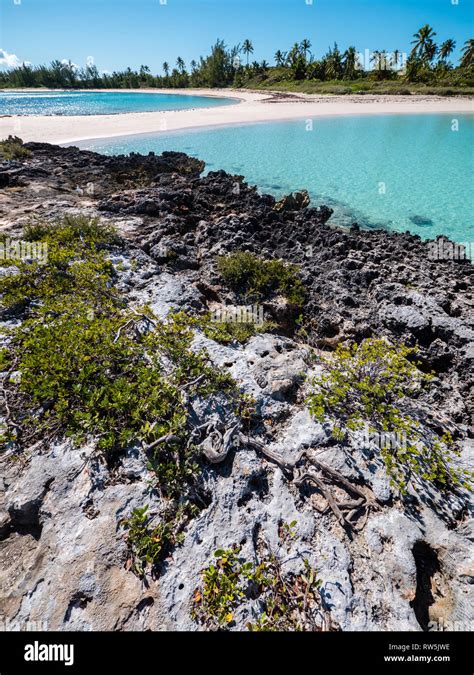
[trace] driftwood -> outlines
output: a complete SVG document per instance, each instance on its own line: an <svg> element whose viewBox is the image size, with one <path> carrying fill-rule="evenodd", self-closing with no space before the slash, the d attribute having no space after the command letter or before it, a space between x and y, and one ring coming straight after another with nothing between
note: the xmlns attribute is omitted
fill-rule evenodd
<svg viewBox="0 0 474 675"><path fill-rule="evenodd" d="M239 427L239 424L236 424L230 428L223 434L215 427L213 429L206 437L204 441L198 446L202 451L207 460L213 464L217 464L223 462L226 458L232 446L233 446L234 438Z"/></svg>
<svg viewBox="0 0 474 675"><path fill-rule="evenodd" d="M5 415L5 421L9 422L9 424L13 427L17 429L21 428L19 424L18 424L13 420L11 411L8 402L8 396L6 388L2 387L1 390L4 400L4 406L6 414Z"/></svg>
<svg viewBox="0 0 474 675"><path fill-rule="evenodd" d="M156 328L157 323L151 318L147 315L139 312L132 308L131 311L137 316L137 320L132 318L120 326L118 330L114 339L113 343L116 344L120 338L122 331L132 326L136 326L142 320L146 322Z"/></svg>
<svg viewBox="0 0 474 675"><path fill-rule="evenodd" d="M157 439L151 443L143 447L143 452L148 453L159 445L166 443L171 443L176 442L180 439L176 435L172 434L167 434Z"/></svg>
<svg viewBox="0 0 474 675"><path fill-rule="evenodd" d="M352 529L359 531L364 527L367 521L370 509L379 509L379 503L372 491L367 487L365 491L350 481L338 471L315 458L313 453L306 449L301 450L293 460L287 460L277 453L271 450L262 443L240 433L242 442L256 449L268 459L278 465L285 474L293 473L300 463L304 460L314 468L312 469L302 468L301 473L294 478L295 485L301 486L306 482L313 483L321 493L326 501L327 505L321 512L324 513L331 509L339 524L347 530ZM330 491L330 487L314 469L341 486L350 494L355 495L358 499L337 502ZM356 526L354 520L360 511L365 511L365 517L362 523Z"/></svg>
<svg viewBox="0 0 474 675"><path fill-rule="evenodd" d="M295 484L299 486L305 482L311 482L315 484L323 495L339 523L343 527L348 524L337 503L321 479L312 472L307 472L295 481Z"/></svg>
<svg viewBox="0 0 474 675"><path fill-rule="evenodd" d="M289 478L298 486L308 483L314 484L326 501L327 506L319 512L325 513L330 509L338 522L350 535L350 530L359 531L366 525L370 509L379 509L379 502L369 487L364 490L350 481L337 470L320 461L307 449L302 449L294 459L288 460L270 449L262 443L238 431L241 424L237 423L222 433L213 422L209 422L192 429L188 441L188 446L196 434L205 434L204 440L197 446L202 452L205 458L212 464L222 463L227 457L233 445L237 443L253 447L267 459L277 464L287 476L294 474ZM332 493L328 479L333 484L337 484L356 499L336 500ZM156 440L144 448L145 453L163 443L175 442L179 439L171 433ZM356 523L358 515L361 511L365 512L362 523ZM199 378L185 386L197 385ZM307 466L297 467L304 461Z"/></svg>

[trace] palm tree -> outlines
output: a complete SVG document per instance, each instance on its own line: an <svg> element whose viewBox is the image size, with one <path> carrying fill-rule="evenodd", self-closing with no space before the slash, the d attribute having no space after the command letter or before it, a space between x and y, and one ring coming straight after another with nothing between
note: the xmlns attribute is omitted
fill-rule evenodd
<svg viewBox="0 0 474 675"><path fill-rule="evenodd" d="M345 78L350 80L354 79L357 68L359 64L356 48L354 46L350 46L344 54L344 74Z"/></svg>
<svg viewBox="0 0 474 675"><path fill-rule="evenodd" d="M290 63L290 65L294 63L298 58L302 56L301 52L301 48L300 44L296 43L295 43L290 51L288 55L288 60Z"/></svg>
<svg viewBox="0 0 474 675"><path fill-rule="evenodd" d="M283 51L279 50L275 53L274 57L276 64L277 67L282 67L285 65L287 54L286 56L286 52L281 52Z"/></svg>
<svg viewBox="0 0 474 675"><path fill-rule="evenodd" d="M437 52L438 52L438 47L434 42L430 42L432 43L427 44L425 51L425 58L428 62L432 62L435 57Z"/></svg>
<svg viewBox="0 0 474 675"><path fill-rule="evenodd" d="M247 68L249 64L249 55L254 53L254 49L252 43L249 39L246 39L243 44L242 47L242 51L246 54L247 58Z"/></svg>
<svg viewBox="0 0 474 675"><path fill-rule="evenodd" d="M265 73L268 69L269 68L269 64L265 61L267 60L263 60L261 64L260 65L261 71Z"/></svg>
<svg viewBox="0 0 474 675"><path fill-rule="evenodd" d="M381 51L375 50L371 59L376 65L378 71L388 71L391 64L391 60L388 53L384 50Z"/></svg>
<svg viewBox="0 0 474 675"><path fill-rule="evenodd" d="M383 68L384 71L389 69L391 64L391 61L390 56L385 49L381 52Z"/></svg>
<svg viewBox="0 0 474 675"><path fill-rule="evenodd" d="M433 39L436 35L432 27L427 24L418 30L419 31L412 36L415 38L412 42L414 46L411 53L411 56L416 56L417 54L424 58L427 54L427 48L433 44Z"/></svg>
<svg viewBox="0 0 474 675"><path fill-rule="evenodd" d="M334 43L334 47L329 49L328 53L324 56L325 64L325 68L329 79L341 79L343 72L343 68L342 55L338 47L337 43Z"/></svg>
<svg viewBox="0 0 474 675"><path fill-rule="evenodd" d="M400 52L397 48L393 53L393 64L396 69L400 60Z"/></svg>
<svg viewBox="0 0 474 675"><path fill-rule="evenodd" d="M180 73L183 74L185 71L185 64L184 60L180 57L178 57L177 60L176 64Z"/></svg>
<svg viewBox="0 0 474 675"><path fill-rule="evenodd" d="M193 73L197 70L197 63L194 59L190 62L190 66Z"/></svg>
<svg viewBox="0 0 474 675"><path fill-rule="evenodd" d="M454 50L456 46L456 41L449 39L442 43L439 49L439 56L441 61L446 61L450 55Z"/></svg>
<svg viewBox="0 0 474 675"><path fill-rule="evenodd" d="M462 52L461 66L466 68L471 66L474 62L474 40L470 39L465 42Z"/></svg>
<svg viewBox="0 0 474 675"><path fill-rule="evenodd" d="M149 67L145 65L142 65L141 64L139 73L142 80L146 80L146 76L150 73L150 69Z"/></svg>
<svg viewBox="0 0 474 675"><path fill-rule="evenodd" d="M307 53L310 49L311 47L311 43L308 39L304 39L301 43L301 45L300 46L305 58L306 61L307 59Z"/></svg>
<svg viewBox="0 0 474 675"><path fill-rule="evenodd" d="M163 70L167 78L169 75L170 68L168 63L166 62L164 62L162 68L163 66Z"/></svg>
<svg viewBox="0 0 474 675"><path fill-rule="evenodd" d="M373 62L376 66L379 71L382 69L382 54L379 50L375 50L371 58L371 62Z"/></svg>

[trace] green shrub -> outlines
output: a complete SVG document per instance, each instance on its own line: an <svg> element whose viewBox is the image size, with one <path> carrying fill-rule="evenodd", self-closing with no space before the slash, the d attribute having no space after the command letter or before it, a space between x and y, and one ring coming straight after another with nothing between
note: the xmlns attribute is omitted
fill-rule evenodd
<svg viewBox="0 0 474 675"><path fill-rule="evenodd" d="M411 362L419 350L400 344L392 345L383 339L369 339L358 345L347 347L339 345L333 356L322 360L324 373L313 382L314 390L308 398L310 413L321 422L328 417L334 421L334 435L341 441L350 433L369 425L369 432L384 435L391 434L404 442L380 446L380 451L392 484L405 493L408 481L411 477L436 483L447 487L466 483L471 477L470 472L458 471L451 462L458 453L448 432L440 438L435 435L432 439L424 438L418 421L404 409L404 404L409 397L416 396L431 378L418 369L419 362Z"/></svg>
<svg viewBox="0 0 474 675"><path fill-rule="evenodd" d="M23 159L30 157L32 153L28 149L24 147L23 142L20 138L10 135L6 140L0 141L0 159L6 160Z"/></svg>
<svg viewBox="0 0 474 675"><path fill-rule="evenodd" d="M181 389L202 375L199 383L189 388L188 393L208 394L213 391L228 390L233 386L232 379L211 368L205 353L197 354L190 349L193 338L192 322L182 313L173 314L165 321L157 320L146 307L139 313L124 309L122 298L114 287L115 273L108 256L108 247L117 242L115 233L94 221L70 217L53 226L36 226L27 233L48 243L48 265L35 262L18 262L19 274L2 278L3 305L10 308L22 302L28 306L25 319L13 334L9 351L22 375L11 404L27 440L33 440L63 431L81 443L89 436L97 438L97 447L108 456L121 450L134 439L147 444L167 434L185 436L187 412Z"/></svg>
<svg viewBox="0 0 474 675"><path fill-rule="evenodd" d="M271 555L257 567L251 578L258 588L261 612L254 622L248 622L247 627L250 632L299 632L305 630L311 613L311 607L319 605L319 590L322 583L306 559L304 561L304 573L283 573L281 562L276 555ZM314 623L310 626L310 630L321 630L321 627Z"/></svg>
<svg viewBox="0 0 474 675"><path fill-rule="evenodd" d="M105 253L105 249L117 243L119 239L111 226L101 225L98 220L81 216L68 216L52 224L39 223L27 226L24 232L24 240L32 242L40 242L47 247L47 264L43 264L40 260L14 261L19 273L1 279L2 305L6 308L11 308L18 304L28 306L47 303L48 309L60 311L62 306L81 300L92 309L105 306L113 306L118 304L118 294L113 288L114 270ZM11 266L11 260L0 260L0 266ZM59 301L55 308L55 298Z"/></svg>
<svg viewBox="0 0 474 675"><path fill-rule="evenodd" d="M265 321L260 324L256 322L248 323L233 321L214 321L209 313L200 317L197 324L208 338L225 345L235 342L244 343L258 333L268 332L274 330L278 326L273 322L269 321Z"/></svg>
<svg viewBox="0 0 474 675"><path fill-rule="evenodd" d="M195 590L191 615L198 622L204 624L209 628L218 628L232 623L234 616L234 611L245 596L243 582L248 576L253 566L239 558L240 547L236 546L228 550L220 549L213 554L217 561L202 571L202 587Z"/></svg>
<svg viewBox="0 0 474 675"><path fill-rule="evenodd" d="M148 456L148 468L155 473L149 487L160 492L166 506L157 524L152 523L145 508L135 510L129 519L122 523L128 532L129 566L139 576L157 572L159 562L182 540L184 528L205 503L200 483L201 451L190 440L189 397L223 393L247 422L248 406L242 400L231 377L211 366L207 353L192 350L194 332L198 321L180 312L172 313L162 322L147 307L129 310L115 285L117 274L110 260L110 254L123 244L113 229L83 216L69 216L53 224L39 223L26 228L25 236L48 245L48 264L32 260L15 262L18 273L0 278L3 308L23 319L11 332L9 346L0 351L0 366L5 376L5 394L8 398L8 414L1 443L13 443L18 451L38 441L43 444L68 435L76 445L92 439L100 456L113 465L123 451L133 443L140 442ZM22 376L13 382L10 376L14 369Z"/></svg>
<svg viewBox="0 0 474 675"><path fill-rule="evenodd" d="M217 262L218 270L227 285L238 294L250 302L265 299L274 294L282 294L289 303L300 306L304 301L305 294L303 285L297 274L298 269L295 265L287 264L280 260L265 260L250 252L237 252L231 255L219 257Z"/></svg>
<svg viewBox="0 0 474 675"><path fill-rule="evenodd" d="M136 575L143 578L148 570L154 572L158 564L170 547L177 542L170 523L166 522L151 526L147 507L133 509L130 519L124 521L123 524L127 531L127 543L129 550L129 557L127 565Z"/></svg>
<svg viewBox="0 0 474 675"><path fill-rule="evenodd" d="M74 215L68 214L53 223L41 222L32 223L25 226L24 231L24 238L28 241L43 241L60 244L65 247L75 246L75 250L97 249L102 247L120 243L120 239L112 225L100 222L99 218L92 218L82 214Z"/></svg>
<svg viewBox="0 0 474 675"><path fill-rule="evenodd" d="M225 345L229 344L235 341L240 343L244 343L256 334L256 325L252 323L241 323L227 322L219 323L210 321L204 328L204 333L208 338Z"/></svg>
<svg viewBox="0 0 474 675"><path fill-rule="evenodd" d="M303 573L285 572L279 557L269 550L258 565L251 563L239 556L241 548L235 545L228 550L220 549L213 554L217 561L201 571L202 585L194 590L191 612L192 619L209 629L224 629L233 623L236 610L246 601L258 599L258 614L253 622L247 623L247 630L254 632L317 630L314 614L320 614L320 598L318 592L322 582L317 577L307 560L304 560L304 569ZM291 534L294 523L287 528Z"/></svg>

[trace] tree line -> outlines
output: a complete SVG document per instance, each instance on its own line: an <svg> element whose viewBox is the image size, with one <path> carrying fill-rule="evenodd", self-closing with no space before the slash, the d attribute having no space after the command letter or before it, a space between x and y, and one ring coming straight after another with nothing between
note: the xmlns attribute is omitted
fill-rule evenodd
<svg viewBox="0 0 474 675"><path fill-rule="evenodd" d="M244 87L253 83L275 83L287 81L325 81L367 79L377 80L404 79L409 82L431 82L472 83L474 66L474 39L465 41L459 62L456 66L449 60L457 45L451 38L439 44L435 43L436 32L427 24L415 33L410 54L405 56L399 49L392 52L377 50L367 56L359 54L354 46L348 47L343 53L335 43L319 60L311 53L311 40L305 39L287 51L278 50L275 54L273 67L265 61L250 61L255 49L250 39L246 39L240 44L228 49L223 40L218 39L212 47L209 55L190 62L189 67L180 56L173 65L166 61L162 65L162 73L153 75L149 67L143 64L138 70L126 70L100 73L96 65L79 68L71 62L55 60L49 65L32 66L25 64L0 72L0 87L5 88L45 87L50 88L92 88L117 89L156 87L161 88L212 87Z"/></svg>

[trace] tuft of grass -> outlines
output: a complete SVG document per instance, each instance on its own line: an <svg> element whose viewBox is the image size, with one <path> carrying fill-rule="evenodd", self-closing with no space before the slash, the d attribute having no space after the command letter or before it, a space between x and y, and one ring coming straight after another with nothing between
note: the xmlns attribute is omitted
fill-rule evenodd
<svg viewBox="0 0 474 675"><path fill-rule="evenodd" d="M305 296L303 285L297 274L299 269L294 265L286 263L280 260L266 260L250 252L237 252L227 256L220 256L217 261L218 270L226 284L239 295L243 297L248 301L258 301L269 298L271 295L280 294L284 296L291 305L302 306Z"/></svg>
<svg viewBox="0 0 474 675"><path fill-rule="evenodd" d="M0 159L6 160L10 160L19 159L17 160L25 159L31 156L31 151L24 147L23 141L20 138L10 135L6 140L0 141Z"/></svg>

